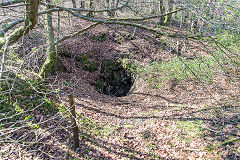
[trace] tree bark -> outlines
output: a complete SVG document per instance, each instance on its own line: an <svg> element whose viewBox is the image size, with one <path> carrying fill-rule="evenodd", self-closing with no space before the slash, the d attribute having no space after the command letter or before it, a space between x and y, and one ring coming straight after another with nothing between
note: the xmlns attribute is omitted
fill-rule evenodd
<svg viewBox="0 0 240 160"><path fill-rule="evenodd" d="M85 1L81 1L80 4L80 8L85 9Z"/></svg>
<svg viewBox="0 0 240 160"><path fill-rule="evenodd" d="M46 25L47 31L47 42L48 46L47 51L47 59L45 61L44 65L43 65L39 75L43 78L47 78L49 75L49 74L51 71L54 64L55 62L56 64L56 54L55 45L53 45L55 39L54 36L54 31L52 23L52 14L51 12L46 14L47 21ZM53 7L47 6L47 9L51 9ZM46 0L47 3L50 3L50 0Z"/></svg>
<svg viewBox="0 0 240 160"><path fill-rule="evenodd" d="M73 8L77 8L76 1L77 0L72 0Z"/></svg>
<svg viewBox="0 0 240 160"><path fill-rule="evenodd" d="M168 12L172 12L173 10L173 5L174 1L173 0L169 0L167 1L168 3ZM165 17L164 24L166 24L170 22L172 18L172 14L167 15Z"/></svg>
<svg viewBox="0 0 240 160"><path fill-rule="evenodd" d="M76 122L76 118L75 103L75 98L73 94L72 94L67 98L69 98L70 112L71 125L73 134L73 138L74 146L75 149L79 148L79 136L78 131L79 133L78 127Z"/></svg>
<svg viewBox="0 0 240 160"><path fill-rule="evenodd" d="M112 8L114 3L116 2L113 0L111 4L110 0L106 0L107 5L108 9ZM108 11L107 14L108 12L108 17L109 15L112 19L113 18L115 13L113 12L115 11Z"/></svg>
<svg viewBox="0 0 240 160"><path fill-rule="evenodd" d="M94 9L93 4L93 0L89 0L89 9ZM87 15L89 17L93 17L93 12L91 11L89 11Z"/></svg>
<svg viewBox="0 0 240 160"><path fill-rule="evenodd" d="M20 38L24 35L28 33L29 33L30 30L34 28L37 22L38 16L38 10L39 4L41 0L26 0L26 4L25 17L24 25L21 27L16 29L7 37L6 38L8 42L9 40L9 45L14 43ZM0 49L2 48L5 43L5 37L0 37Z"/></svg>
<svg viewBox="0 0 240 160"><path fill-rule="evenodd" d="M165 7L163 1L164 0L159 0L160 6L159 5L160 9L160 14L164 14L165 12ZM164 25L164 16L161 16L160 19L160 25Z"/></svg>

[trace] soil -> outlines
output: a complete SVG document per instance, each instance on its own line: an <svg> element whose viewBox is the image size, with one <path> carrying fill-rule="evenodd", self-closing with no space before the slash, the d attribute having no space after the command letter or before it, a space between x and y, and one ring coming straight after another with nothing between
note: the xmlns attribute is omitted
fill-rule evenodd
<svg viewBox="0 0 240 160"><path fill-rule="evenodd" d="M240 91L239 82L235 81L231 83L220 74L216 74L212 83L199 82L198 80L189 80L178 82L168 79L166 85L158 89L149 87L149 83L146 79L147 75L135 78L131 91L125 96L117 97L112 94L108 95L99 93L93 84L97 84L97 79L102 76L100 64L94 70L84 69L84 64L81 60L77 61L76 56L82 57L89 53L88 61L92 63L99 63L105 60L110 60L114 61L131 53L131 59L141 62L142 65L147 64L152 61L158 61L163 60L168 61L175 56L176 47L167 45L160 39L154 39L152 34L137 28L135 37L131 38L134 28L130 27L123 27L116 25L99 25L79 36L66 40L59 46L61 51L69 51L70 57L61 53L61 59L63 64L67 71L66 73L58 72L50 77L48 81L49 85L53 89L60 89L59 97L64 105L68 105L67 95L71 93L75 94L76 109L78 116L78 123L80 130L81 144L79 150L74 152L71 140L67 141L62 140L64 136L69 135L64 129L60 129L55 132L55 145L50 145L49 148L56 148L50 152L46 149L43 159L51 159L51 154L53 159L65 159L66 157L84 159L240 159L240 154L239 141L234 141L223 146L219 144L231 138L240 136L239 120L240 107L239 109ZM210 56L199 42L192 40L188 40L189 49L181 53L181 56L191 58L191 57ZM76 30L81 29L80 26L85 26L87 22L75 20L78 25L74 26ZM61 85L65 82L71 82L72 86L67 86ZM86 127L85 119L89 119ZM52 126L59 124L55 121ZM177 40L171 39L174 44ZM61 125L67 127L67 123ZM104 38L100 36L104 34Z"/></svg>
<svg viewBox="0 0 240 160"><path fill-rule="evenodd" d="M76 98L76 108L79 115L89 118L103 131L100 135L96 135L92 134L91 138L82 138L83 146L93 149L89 152L79 151L86 157L87 155L95 159L204 159L239 159L239 142L234 142L225 146L212 147L232 137L239 137L240 131L237 127L239 124L239 90L239 83L229 83L221 77L223 75L216 75L214 83L205 83L194 80L183 81L175 84L172 80L169 80L166 85L159 89L151 88L144 77L138 77L135 81L130 94L120 97L98 93L93 85L96 79L101 74L100 69L94 72L85 71L81 68L82 64L71 60L71 58L63 57L64 66L72 73L64 73L58 74L58 81L71 81L75 84L74 91ZM170 47L165 44L159 39L152 39L153 35L137 28L136 37L132 39L129 37L135 28L110 25L102 25L94 28L83 34L82 36L67 40L61 46L68 50L73 54L82 54L89 53L94 62L106 59L115 60L123 57L130 52L132 53L131 58L141 62L143 64L148 64L150 61L163 59L167 61L176 55ZM181 53L183 57L209 56L203 46L196 41L187 41L191 49ZM105 33L104 41L93 37L97 37ZM119 40L119 35L124 38ZM192 55L195 51L198 55ZM80 128L83 124L79 123ZM223 103L220 107L219 103ZM81 131L85 132L83 128Z"/></svg>

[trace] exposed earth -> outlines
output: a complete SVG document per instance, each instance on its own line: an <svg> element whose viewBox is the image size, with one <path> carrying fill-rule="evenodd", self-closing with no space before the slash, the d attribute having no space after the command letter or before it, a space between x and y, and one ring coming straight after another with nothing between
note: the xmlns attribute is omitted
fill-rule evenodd
<svg viewBox="0 0 240 160"><path fill-rule="evenodd" d="M178 81L174 79L167 79L162 87L158 88L149 85L148 74L139 76L132 74L121 66L119 59L127 58L145 65L155 61L168 61L176 55L176 47L170 46L166 37L161 37L154 39L152 34L139 29L136 30L136 35L132 36L134 28L114 25L99 25L78 36L64 41L59 47L60 55L65 72L57 72L49 78L48 83L51 88L60 90L58 95L64 105L68 105L67 94L74 93L76 100L76 110L78 114L78 123L80 130L81 144L79 150L73 152L71 142L64 139L71 135L64 129L55 130L53 136L45 138L50 143L43 150L45 154L40 154L33 152L32 156L37 158L56 159L76 158L81 159L232 159L240 159L239 136L240 138L240 109L239 104L240 96L240 85L235 80L233 84L219 74L215 74L213 82L204 82L196 80L190 80ZM186 58L205 57L210 56L201 44L193 40L188 40L189 49L182 49L181 56ZM25 46L32 47L39 44L33 41L41 42L41 38L32 36L31 40L26 38ZM84 26L86 22L80 22L74 27L77 31L78 26ZM58 126L62 119L51 123ZM66 127L68 122L59 125ZM178 40L171 39L172 44Z"/></svg>

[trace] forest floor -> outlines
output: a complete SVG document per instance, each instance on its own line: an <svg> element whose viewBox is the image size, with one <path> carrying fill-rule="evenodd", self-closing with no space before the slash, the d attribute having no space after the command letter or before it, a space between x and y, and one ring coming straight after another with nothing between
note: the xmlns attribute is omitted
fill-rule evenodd
<svg viewBox="0 0 240 160"><path fill-rule="evenodd" d="M61 55L62 62L67 71L66 73L59 73L50 77L49 84L53 89L59 89L63 93L68 93L73 91L76 98L76 109L78 117L78 123L80 130L80 148L76 151L72 150L72 141L57 140L62 138L69 134L64 130L56 132L52 137L48 137L54 144L42 152L48 154L38 159L51 159L49 148L52 148L52 159L69 159L65 157L80 159L232 159L240 159L240 145L239 141L240 135L240 90L239 83L232 83L218 74L214 75L214 83L203 82L196 80L187 80L176 82L170 78L166 80L166 84L159 88L150 87L147 78L149 75L138 76L135 80L132 90L128 95L121 97L117 97L99 93L92 84L96 83L96 78L101 74L99 68L94 73L83 69L83 63L74 60L73 56L68 57L64 55ZM129 38L135 29L131 27L123 27L115 25L99 25L78 36L64 41L60 46L60 50L68 51L73 55L83 55L88 53L91 61L100 61L105 59L116 60L130 54L131 59L137 61L142 64L148 64L153 61L169 60L176 55L172 51L173 49L166 44L161 37L154 39L152 34L137 28L135 38ZM205 57L209 56L203 45L194 40L188 41L190 49L180 55L186 58L199 57ZM32 48L32 45L36 45L40 40L33 37L25 41L25 47ZM68 99L64 94L60 94L61 103L68 105ZM79 26L84 26L87 24L78 22L74 27L77 31ZM73 84L67 87L63 85L65 82ZM104 38L100 39L96 38L104 34ZM59 124L55 120L52 125ZM50 117L44 117L45 120Z"/></svg>
<svg viewBox="0 0 240 160"><path fill-rule="evenodd" d="M240 159L240 153L239 142L240 130L239 126L240 118L239 98L240 92L239 83L230 83L220 75L215 77L214 83L203 83L196 80L191 80L175 83L169 78L166 84L160 88L156 89L149 87L149 83L146 79L147 75L142 76L135 78L134 88L129 95L121 97L116 97L98 93L92 85L97 76L102 73L98 70L92 73L82 69L80 62L73 62L71 58L63 57L64 66L72 73L60 74L58 81L67 81L73 83L75 87L76 105L77 113L91 120L93 124L88 127L84 126L85 120L79 123L82 132L88 130L89 138L83 139L82 144L83 149L80 149L80 154L91 159ZM135 38L129 39L135 28L130 27L112 26L102 25L88 31L81 36L67 40L62 45L65 50L69 50L72 54L80 54L89 53L94 62L103 59L110 59L115 60L120 58L127 54L131 53L131 58L144 64L163 59L167 61L175 56L161 39L153 39L151 34L142 30L137 29ZM210 56L201 44L196 41L188 41L190 49L180 55L186 57ZM97 38L103 34L106 36L101 41ZM221 107L217 102L223 104ZM197 52L197 56L192 54Z"/></svg>

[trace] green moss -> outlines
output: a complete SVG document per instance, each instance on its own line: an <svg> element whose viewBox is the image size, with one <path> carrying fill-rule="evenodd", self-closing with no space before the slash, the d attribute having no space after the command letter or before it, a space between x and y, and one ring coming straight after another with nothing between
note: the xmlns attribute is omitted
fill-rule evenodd
<svg viewBox="0 0 240 160"><path fill-rule="evenodd" d="M237 128L240 130L240 124L236 126L238 127Z"/></svg>
<svg viewBox="0 0 240 160"><path fill-rule="evenodd" d="M104 33L101 34L96 36L96 35L91 36L92 41L93 40L97 40L101 42L105 40L106 40L106 34Z"/></svg>
<svg viewBox="0 0 240 160"><path fill-rule="evenodd" d="M104 82L100 81L102 80L97 80L97 90L102 91L103 91L104 86Z"/></svg>
<svg viewBox="0 0 240 160"><path fill-rule="evenodd" d="M106 35L107 34L103 33L97 37L98 41L102 42L102 41L106 40Z"/></svg>
<svg viewBox="0 0 240 160"><path fill-rule="evenodd" d="M90 63L89 67L86 69L90 72L95 72L97 70L98 64L98 63L93 62L91 63Z"/></svg>
<svg viewBox="0 0 240 160"><path fill-rule="evenodd" d="M50 114L55 114L57 110L54 109L55 105L50 99L46 100L46 94L48 91L46 87L44 85L41 80L39 80L31 79L27 77L23 77L22 75L18 75L11 73L0 82L0 102L1 100L0 107L0 113L6 113L5 115L9 116L10 117L19 113L14 119L5 119L8 121L15 121L19 120L24 119L29 116L35 116L34 112L36 107L38 108L40 113L47 114L52 113ZM12 78L14 77L14 84L12 79ZM11 94L7 91L11 90ZM29 112L23 112L25 111L31 111Z"/></svg>
<svg viewBox="0 0 240 160"><path fill-rule="evenodd" d="M114 61L110 60L104 60L102 64L101 69L110 74L115 70L118 68L118 67Z"/></svg>
<svg viewBox="0 0 240 160"><path fill-rule="evenodd" d="M167 41L163 38L160 39L161 44L166 46L167 45Z"/></svg>
<svg viewBox="0 0 240 160"><path fill-rule="evenodd" d="M15 29L13 33L8 37L10 41L11 44L15 42L22 36L25 31L26 31L26 35L27 34L29 30L24 30L26 29L23 25L22 27Z"/></svg>
<svg viewBox="0 0 240 160"><path fill-rule="evenodd" d="M85 64L83 67L82 65L82 69L86 71L88 70L87 66Z"/></svg>
<svg viewBox="0 0 240 160"><path fill-rule="evenodd" d="M154 34L154 38L161 38L162 36L162 34Z"/></svg>
<svg viewBox="0 0 240 160"><path fill-rule="evenodd" d="M95 72L97 69L99 64L98 63L89 61L90 55L91 54L87 53L81 56L77 55L75 58L76 61L80 61L82 65L82 69L86 71L93 72Z"/></svg>
<svg viewBox="0 0 240 160"><path fill-rule="evenodd" d="M81 58L80 61L82 64L88 64L89 62L89 57L90 57L89 53L84 54Z"/></svg>
<svg viewBox="0 0 240 160"><path fill-rule="evenodd" d="M43 78L47 78L52 69L55 59L55 53L53 54L54 53L49 53L47 58L43 66L42 67L41 72L40 70L39 76Z"/></svg>
<svg viewBox="0 0 240 160"><path fill-rule="evenodd" d="M65 50L63 53L63 55L70 58L72 55L72 54L69 50Z"/></svg>
<svg viewBox="0 0 240 160"><path fill-rule="evenodd" d="M75 57L76 62L77 61L81 61L82 57L78 55L76 56Z"/></svg>

